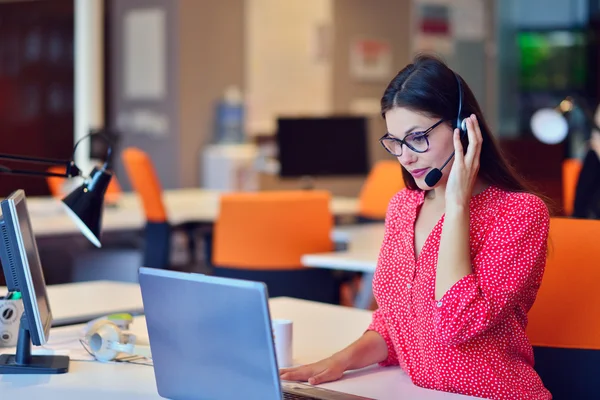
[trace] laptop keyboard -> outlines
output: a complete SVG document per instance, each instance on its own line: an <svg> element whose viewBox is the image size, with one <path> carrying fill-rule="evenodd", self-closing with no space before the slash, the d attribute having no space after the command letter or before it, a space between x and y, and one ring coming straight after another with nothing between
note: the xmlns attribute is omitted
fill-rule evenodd
<svg viewBox="0 0 600 400"><path fill-rule="evenodd" d="M284 392L283 395L283 399L286 400L319 400L318 398L310 396L295 394Z"/></svg>

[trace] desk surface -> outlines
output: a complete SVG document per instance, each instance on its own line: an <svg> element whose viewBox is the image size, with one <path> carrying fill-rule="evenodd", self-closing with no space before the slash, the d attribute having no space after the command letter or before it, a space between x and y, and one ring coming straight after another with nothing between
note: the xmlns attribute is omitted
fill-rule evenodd
<svg viewBox="0 0 600 400"><path fill-rule="evenodd" d="M376 270L378 257L384 235L385 228L383 223L374 223L372 224L364 224L347 227L336 228L333 235L334 240L347 243L347 250L324 253L305 254L301 259L302 264L306 266L372 273Z"/></svg>
<svg viewBox="0 0 600 400"><path fill-rule="evenodd" d="M217 217L219 210L220 191L201 189L179 189L164 191L163 199L167 210L167 214L170 222L175 225L186 222L200 222L213 223ZM74 223L65 213L59 199L48 197L32 197L27 199L33 230L38 237L62 234L78 234L79 230ZM105 207L102 224L104 231L134 230L141 229L144 225L145 219L141 203L137 195L132 192L125 192L120 199L117 207ZM354 216L358 214L358 199L345 197L333 197L331 205L332 213L337 216Z"/></svg>
<svg viewBox="0 0 600 400"><path fill-rule="evenodd" d="M105 315L122 312L140 314L144 311L139 284L107 281L85 282L47 286L48 295L53 315L53 326L82 323ZM6 292L6 288L0 286L0 292L3 296Z"/></svg>
<svg viewBox="0 0 600 400"><path fill-rule="evenodd" d="M120 363L103 364L91 361L71 361L70 374L47 376L26 375L22 376L10 375L0 376L0 393L8 398L24 398L52 400L63 399L67 400L84 398L88 400L103 399L120 400L143 399L160 399L156 391L153 367ZM290 319L294 321L293 342L294 362L299 363L308 363L328 356L353 341L363 333L371 318L371 312L287 298L270 299L272 317ZM468 397L423 389L413 385L408 377L397 367L370 367L363 370L349 373L340 381L322 385L332 389L385 400L398 399L418 399L425 400L448 399L464 399ZM53 328L50 342L72 340L80 334L81 326ZM138 317L133 325L132 330L140 336L147 336L144 317Z"/></svg>

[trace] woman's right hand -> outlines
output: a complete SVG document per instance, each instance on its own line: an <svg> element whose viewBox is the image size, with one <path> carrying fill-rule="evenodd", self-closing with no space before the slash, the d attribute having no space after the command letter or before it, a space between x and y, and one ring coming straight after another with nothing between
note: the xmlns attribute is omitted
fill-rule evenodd
<svg viewBox="0 0 600 400"><path fill-rule="evenodd" d="M282 369L280 371L280 377L282 380L307 382L312 385L315 385L340 379L347 368L347 364L339 358L332 356L317 362L297 367Z"/></svg>

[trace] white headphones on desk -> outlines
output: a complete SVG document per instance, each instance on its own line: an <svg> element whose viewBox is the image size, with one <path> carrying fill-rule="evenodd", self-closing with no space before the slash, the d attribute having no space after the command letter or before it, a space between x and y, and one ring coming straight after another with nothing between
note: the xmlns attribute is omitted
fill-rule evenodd
<svg viewBox="0 0 600 400"><path fill-rule="evenodd" d="M149 343L138 339L135 334L128 332L129 327L133 320L132 316L128 314L118 314L100 318L89 322L85 334L85 341L91 353L98 361L107 362L114 360L122 353L137 356L151 358L151 353Z"/></svg>

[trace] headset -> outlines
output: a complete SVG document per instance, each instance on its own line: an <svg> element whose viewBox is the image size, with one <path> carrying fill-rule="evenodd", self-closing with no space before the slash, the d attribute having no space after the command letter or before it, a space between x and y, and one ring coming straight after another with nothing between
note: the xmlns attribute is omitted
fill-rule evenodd
<svg viewBox="0 0 600 400"><path fill-rule="evenodd" d="M458 106L458 110L455 124L454 128L459 128L461 138L463 138L467 132L467 119L464 119L460 116L462 115L463 97L463 92L460 77L453 70L453 73L457 82L459 99ZM432 169L425 177L425 182L429 187L433 187L438 183L442 176L442 171L443 169L455 155L454 150L450 156L439 169L437 168Z"/></svg>
<svg viewBox="0 0 600 400"><path fill-rule="evenodd" d="M85 331L85 340L90 352L96 360L103 362L107 362L115 360L122 353L142 357L151 358L151 350L148 342L141 340L128 331L130 326L133 321L133 317L129 314L114 314L90 321L87 325Z"/></svg>

